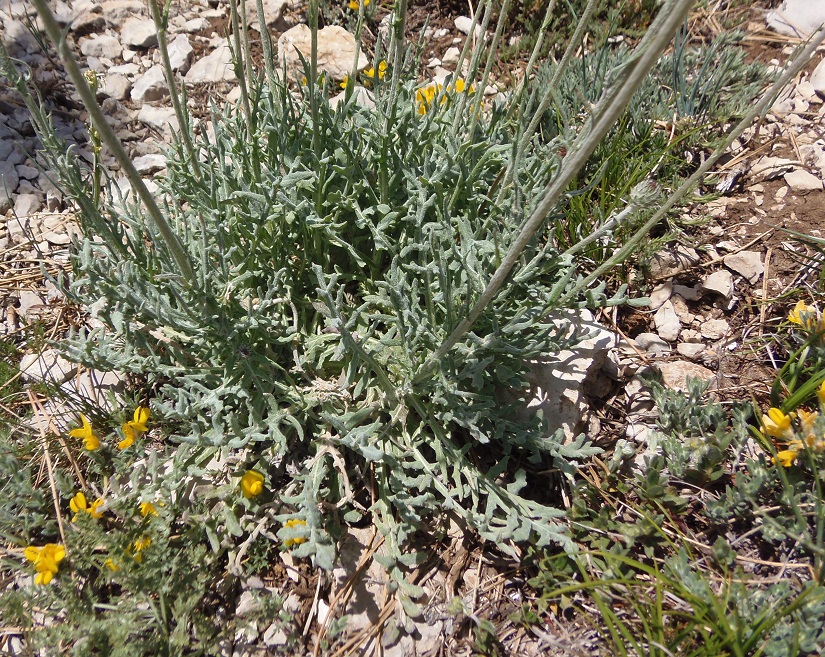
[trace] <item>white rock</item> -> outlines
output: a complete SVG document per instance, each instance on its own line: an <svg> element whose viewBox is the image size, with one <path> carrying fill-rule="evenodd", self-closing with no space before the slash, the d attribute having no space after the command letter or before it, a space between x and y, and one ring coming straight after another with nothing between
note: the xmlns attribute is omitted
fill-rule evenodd
<svg viewBox="0 0 825 657"><path fill-rule="evenodd" d="M185 22L181 29L187 33L196 33L208 29L210 25L208 20L202 17L196 17Z"/></svg>
<svg viewBox="0 0 825 657"><path fill-rule="evenodd" d="M92 370L83 370L78 376L74 376L61 385L61 390L70 398L76 401L92 402L98 407L104 410L111 410L113 405L111 398L111 393L117 394L122 392L128 377L122 373L112 372L99 372Z"/></svg>
<svg viewBox="0 0 825 657"><path fill-rule="evenodd" d="M28 290L23 290L18 293L18 302L17 313L24 319L28 320L29 312L32 308L44 306L44 304L39 294Z"/></svg>
<svg viewBox="0 0 825 657"><path fill-rule="evenodd" d="M553 435L561 428L568 440L577 435L586 427L587 404L585 396L597 377L602 376L601 371L609 351L616 343L616 336L596 322L590 312L586 310L577 315L571 312L556 313L550 321L586 338L570 349L537 361L532 361L528 364L529 370L526 377L530 385L530 390L524 393L529 401L526 408L519 412L535 413L540 411L547 423L548 435Z"/></svg>
<svg viewBox="0 0 825 657"><path fill-rule="evenodd" d="M146 3L142 0L104 0L101 7L103 13L112 24L121 24L131 17L142 15L146 14ZM77 0L72 3L77 6Z"/></svg>
<svg viewBox="0 0 825 657"><path fill-rule="evenodd" d="M671 350L670 345L657 335L652 333L641 333L633 340L639 349L651 355L668 354Z"/></svg>
<svg viewBox="0 0 825 657"><path fill-rule="evenodd" d="M658 334L662 339L670 342L676 340L681 330L681 323L672 302L669 300L664 302L654 315L654 322Z"/></svg>
<svg viewBox="0 0 825 657"><path fill-rule="evenodd" d="M211 83L225 81L231 81L236 79L233 66L231 49L225 41L209 55L198 60L191 66L185 77L186 83Z"/></svg>
<svg viewBox="0 0 825 657"><path fill-rule="evenodd" d="M373 97L367 89L357 84L353 89L353 93L354 101L358 106L370 109L374 109L376 106ZM330 99L329 103L332 108L336 109L340 103L344 101L346 94L346 90L344 90Z"/></svg>
<svg viewBox="0 0 825 657"><path fill-rule="evenodd" d="M750 174L754 182L758 182L775 179L794 169L796 162L788 159L768 156L763 156L753 164Z"/></svg>
<svg viewBox="0 0 825 657"><path fill-rule="evenodd" d="M727 321L723 319L718 319L716 320L709 320L702 323L700 327L701 334L704 338L712 340L718 340L723 338L730 332L730 327Z"/></svg>
<svg viewBox="0 0 825 657"><path fill-rule="evenodd" d="M131 89L131 84L125 76L117 74L110 74L105 76L101 90L107 96L116 100L123 100L128 96Z"/></svg>
<svg viewBox="0 0 825 657"><path fill-rule="evenodd" d="M343 28L338 26L328 26L318 31L318 69L325 72L334 80L341 80L350 73L355 59L357 46L354 36ZM284 32L278 40L278 61L285 60L289 76L303 78L304 71L298 55L299 51L308 62L311 55L311 32L307 25L299 24ZM356 71L361 71L369 67L369 61L362 51L358 49Z"/></svg>
<svg viewBox="0 0 825 657"><path fill-rule="evenodd" d="M764 266L759 252L743 251L738 253L725 256L723 260L724 265L746 278L752 284L756 283L764 272Z"/></svg>
<svg viewBox="0 0 825 657"><path fill-rule="evenodd" d="M194 50L191 45L188 38L185 34L179 34L168 46L169 59L173 70L178 71L184 75L189 70L194 56Z"/></svg>
<svg viewBox="0 0 825 657"><path fill-rule="evenodd" d="M705 277L701 284L701 288L703 291L715 293L720 295L726 299L730 299L734 290L734 283L732 274L725 270L719 270Z"/></svg>
<svg viewBox="0 0 825 657"><path fill-rule="evenodd" d="M658 285L653 289L649 296L650 300L650 308L655 310L661 307L664 303L670 299L673 289L672 283L667 282Z"/></svg>
<svg viewBox="0 0 825 657"><path fill-rule="evenodd" d="M825 21L825 3L820 1L804 0L785 0L781 6L767 14L766 21L769 27L780 34L804 39L812 35Z"/></svg>
<svg viewBox="0 0 825 657"><path fill-rule="evenodd" d="M455 18L454 23L457 30L465 35L469 35L472 27L472 18L465 16L460 16ZM481 26L477 23L475 30L476 36L480 36L482 31L481 30Z"/></svg>
<svg viewBox="0 0 825 657"><path fill-rule="evenodd" d="M434 68L442 66L442 62L439 58L435 57L435 58L430 59L426 66L429 68Z"/></svg>
<svg viewBox="0 0 825 657"><path fill-rule="evenodd" d="M24 382L50 381L60 385L73 375L76 368L66 360L54 349L50 349L38 354L25 354L20 362L21 378Z"/></svg>
<svg viewBox="0 0 825 657"><path fill-rule="evenodd" d="M127 63L125 64L111 67L108 71L108 75L117 74L127 76L136 76L140 72L140 68L137 64L133 63Z"/></svg>
<svg viewBox="0 0 825 657"><path fill-rule="evenodd" d="M14 212L19 217L28 217L38 212L42 207L42 202L39 196L35 194L20 194L16 196L14 203Z"/></svg>
<svg viewBox="0 0 825 657"><path fill-rule="evenodd" d="M82 43L80 49L85 56L102 57L110 59L114 59L120 56L122 51L122 47L119 41L116 37L108 35L100 35L87 40Z"/></svg>
<svg viewBox="0 0 825 657"><path fill-rule="evenodd" d="M699 285L691 287L678 284L674 284L672 287L672 292L674 295L678 295L689 301L698 301L702 296L702 291Z"/></svg>
<svg viewBox="0 0 825 657"><path fill-rule="evenodd" d="M797 169L789 173L784 174L784 179L792 191L799 193L806 193L812 191L823 190L822 180L816 176L802 169Z"/></svg>
<svg viewBox="0 0 825 657"><path fill-rule="evenodd" d="M138 172L142 175L150 175L166 169L166 158L161 154L147 154L134 159L133 163Z"/></svg>
<svg viewBox="0 0 825 657"><path fill-rule="evenodd" d="M173 108L157 108L150 105L144 105L138 113L137 119L142 122L159 129L179 131L180 127Z"/></svg>
<svg viewBox="0 0 825 657"><path fill-rule="evenodd" d="M825 58L823 58L816 67L811 75L809 81L815 93L821 98L825 98Z"/></svg>
<svg viewBox="0 0 825 657"><path fill-rule="evenodd" d="M662 363L657 365L662 374L664 384L670 389L678 391L683 391L687 389L686 379L691 378L698 378L705 382L713 381L715 377L714 373L710 370L700 365L686 361L674 361Z"/></svg>
<svg viewBox="0 0 825 657"><path fill-rule="evenodd" d="M272 26L281 22L284 16L284 10L289 7L290 0L263 0L263 6L265 21L268 26ZM247 0L246 5L247 19L249 27L261 33L260 23L258 17L258 13L257 0Z"/></svg>
<svg viewBox="0 0 825 657"><path fill-rule="evenodd" d="M123 25L121 29L121 41L125 46L144 49L157 45L157 34L153 20L138 18L129 18Z"/></svg>
<svg viewBox="0 0 825 657"><path fill-rule="evenodd" d="M692 360L698 359L705 350L705 346L700 343L683 343L678 344L676 348L677 352L681 355Z"/></svg>
<svg viewBox="0 0 825 657"><path fill-rule="evenodd" d="M441 63L446 67L453 66L457 64L460 56L460 52L459 48L455 47L451 47L446 51L441 59Z"/></svg>
<svg viewBox="0 0 825 657"><path fill-rule="evenodd" d="M163 67L159 65L155 65L150 68L140 77L134 83L131 90L131 99L136 103L141 104L161 100L169 95L169 89L165 77Z"/></svg>

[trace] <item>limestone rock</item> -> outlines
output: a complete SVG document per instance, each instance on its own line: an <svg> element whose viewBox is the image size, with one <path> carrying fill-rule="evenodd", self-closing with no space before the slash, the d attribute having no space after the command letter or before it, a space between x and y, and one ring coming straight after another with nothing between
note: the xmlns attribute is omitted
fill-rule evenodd
<svg viewBox="0 0 825 657"><path fill-rule="evenodd" d="M781 6L767 14L766 21L769 27L780 34L805 39L812 35L825 21L825 3L808 0L784 0Z"/></svg>
<svg viewBox="0 0 825 657"><path fill-rule="evenodd" d="M356 85L353 90L354 101L358 106L370 109L374 109L376 106L373 97L367 89L359 85ZM346 90L344 90L330 99L329 103L332 108L336 109L340 103L344 101L346 94Z"/></svg>
<svg viewBox="0 0 825 657"><path fill-rule="evenodd" d="M441 59L441 63L446 67L453 66L457 64L460 56L460 50L456 47L451 47L446 51Z"/></svg>
<svg viewBox="0 0 825 657"><path fill-rule="evenodd" d="M670 342L676 340L681 330L681 323L672 302L668 299L659 309L654 315L654 322L657 332L662 339Z"/></svg>
<svg viewBox="0 0 825 657"><path fill-rule="evenodd" d="M688 361L673 361L662 363L657 365L662 375L664 384L670 389L678 391L682 391L687 390L686 379L693 378L698 378L705 382L709 382L714 380L715 376L713 372L705 367Z"/></svg>
<svg viewBox="0 0 825 657"><path fill-rule="evenodd" d="M753 164L750 173L753 182L760 182L777 178L794 169L795 161L788 159L769 156L763 156Z"/></svg>
<svg viewBox="0 0 825 657"><path fill-rule="evenodd" d="M651 355L663 355L669 353L671 349L670 345L657 335L652 333L641 333L633 340L639 349Z"/></svg>
<svg viewBox="0 0 825 657"><path fill-rule="evenodd" d="M123 25L121 29L121 41L126 47L146 49L157 45L157 32L153 21L149 19L135 18L129 18Z"/></svg>
<svg viewBox="0 0 825 657"><path fill-rule="evenodd" d="M275 26L283 23L284 11L290 4L289 0L263 0L263 7L266 26ZM246 6L247 18L249 27L261 33L260 22L258 16L257 0L246 0Z"/></svg>
<svg viewBox="0 0 825 657"><path fill-rule="evenodd" d="M318 69L325 72L334 80L341 80L350 73L355 59L357 45L354 36L342 27L336 26L328 26L318 31ZM309 27L303 24L299 24L284 32L278 40L278 61L286 60L288 73L294 78L303 76L304 72L298 53L300 53L308 62L311 55L311 33ZM358 49L357 71L361 71L369 66L369 61L362 51Z"/></svg>
<svg viewBox="0 0 825 657"><path fill-rule="evenodd" d="M149 175L161 171L166 168L166 160L164 156L160 154L148 154L135 158L133 162L138 172L142 175Z"/></svg>
<svg viewBox="0 0 825 657"><path fill-rule="evenodd" d="M169 43L168 50L170 62L173 70L178 71L184 74L190 69L194 55L194 50L191 45L188 38L185 34L179 34L176 38Z"/></svg>
<svg viewBox="0 0 825 657"><path fill-rule="evenodd" d="M764 272L764 265L759 252L745 251L728 255L724 257L723 262L725 266L746 278L751 284L755 284Z"/></svg>
<svg viewBox="0 0 825 657"><path fill-rule="evenodd" d="M529 370L526 377L530 385L530 390L526 392L526 398L530 400L522 412L541 413L547 424L548 435L552 435L561 429L568 440L579 434L586 426L587 407L586 396L593 388L610 351L616 345L616 336L596 322L590 312L585 310L577 314L571 312L559 313L548 319L557 325L567 327L568 333L585 338L570 349L529 363Z"/></svg>
<svg viewBox="0 0 825 657"><path fill-rule="evenodd" d="M169 95L169 89L165 77L163 67L159 65L155 65L150 68L140 77L136 80L131 90L131 98L135 103L142 104L147 102L158 101Z"/></svg>
<svg viewBox="0 0 825 657"><path fill-rule="evenodd" d="M17 195L14 202L14 212L19 217L28 217L38 212L42 207L42 202L40 197L35 194L26 193Z"/></svg>
<svg viewBox="0 0 825 657"><path fill-rule="evenodd" d="M700 343L688 343L684 342L678 344L676 348L677 352L684 357L693 360L699 359L705 350L705 346Z"/></svg>
<svg viewBox="0 0 825 657"><path fill-rule="evenodd" d="M784 178L791 190L797 193L806 193L812 191L823 190L823 185L822 180L816 176L802 169L797 169L792 172L784 174Z"/></svg>
<svg viewBox="0 0 825 657"><path fill-rule="evenodd" d="M454 19L455 26L458 31L468 36L472 27L472 18L465 16L460 16ZM476 37L481 36L481 26L477 23L475 30Z"/></svg>
<svg viewBox="0 0 825 657"><path fill-rule="evenodd" d="M38 354L27 354L22 357L20 364L21 377L24 382L34 382L47 381L60 384L66 381L74 374L75 366L68 362L55 349L50 349Z"/></svg>
<svg viewBox="0 0 825 657"><path fill-rule="evenodd" d="M701 284L701 290L708 292L712 292L720 295L726 299L730 299L733 294L734 288L734 283L732 274L725 270L719 270L705 277Z"/></svg>
<svg viewBox="0 0 825 657"><path fill-rule="evenodd" d="M137 118L140 121L158 129L167 130L171 129L175 131L181 129L173 108L158 108L148 105L144 105L139 112Z"/></svg>
<svg viewBox="0 0 825 657"><path fill-rule="evenodd" d="M718 340L723 338L730 332L730 327L727 321L722 319L704 321L700 327L701 336L710 340Z"/></svg>
<svg viewBox="0 0 825 657"><path fill-rule="evenodd" d="M224 81L231 81L236 79L232 59L232 54L228 43L224 42L208 55L196 61L191 67L185 77L186 83L212 83Z"/></svg>
<svg viewBox="0 0 825 657"><path fill-rule="evenodd" d="M131 89L131 84L125 76L117 74L105 76L101 90L102 93L109 97L119 101L123 100L128 96Z"/></svg>
<svg viewBox="0 0 825 657"><path fill-rule="evenodd" d="M670 299L673 291L673 283L667 282L658 285L652 290L649 297L650 299L650 308L657 311L664 303Z"/></svg>
<svg viewBox="0 0 825 657"><path fill-rule="evenodd" d="M825 58L823 58L812 73L809 81L815 93L821 98L825 98Z"/></svg>
<svg viewBox="0 0 825 657"><path fill-rule="evenodd" d="M119 57L122 51L122 46L116 37L108 35L100 35L87 40L82 43L80 49L85 56L102 57L113 59Z"/></svg>
<svg viewBox="0 0 825 657"><path fill-rule="evenodd" d="M106 21L102 13L102 9L98 6L94 6L89 10L81 13L71 22L71 29L77 37L84 36L88 34L102 31L106 25Z"/></svg>

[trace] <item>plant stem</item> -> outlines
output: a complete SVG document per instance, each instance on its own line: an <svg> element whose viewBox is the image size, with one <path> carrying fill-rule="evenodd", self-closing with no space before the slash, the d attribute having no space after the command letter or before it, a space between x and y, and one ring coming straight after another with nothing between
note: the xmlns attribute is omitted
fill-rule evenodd
<svg viewBox="0 0 825 657"><path fill-rule="evenodd" d="M617 75L615 82L608 88L594 110L590 130L584 130L574 143L555 179L548 184L536 208L521 229L502 262L479 297L466 316L438 349L423 363L412 383L419 383L431 373L446 354L472 326L503 285L522 253L568 186L615 122L622 114L638 88L685 19L692 4L692 0L670 0L664 4L646 36Z"/></svg>
<svg viewBox="0 0 825 657"><path fill-rule="evenodd" d="M188 284L194 283L194 274L191 261L178 238L161 212L153 196L149 191L112 129L107 122L93 92L91 91L72 54L48 5L46 0L31 0L41 19L48 35L54 44L70 78L75 86L102 140L110 149L146 208L152 220L170 251L182 275Z"/></svg>
<svg viewBox="0 0 825 657"><path fill-rule="evenodd" d="M173 107L180 126L182 138L190 160L193 172L196 178L201 179L200 165L196 155L191 136L189 116L181 103L174 74L168 52L167 34L170 0L166 3L163 14L161 15L157 0L149 0L149 4L158 37L158 45Z"/></svg>

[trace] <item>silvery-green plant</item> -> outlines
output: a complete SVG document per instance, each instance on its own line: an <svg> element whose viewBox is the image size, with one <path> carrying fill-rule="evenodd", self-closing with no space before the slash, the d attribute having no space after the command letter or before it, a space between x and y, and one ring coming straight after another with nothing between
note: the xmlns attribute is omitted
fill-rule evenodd
<svg viewBox="0 0 825 657"><path fill-rule="evenodd" d="M581 337L545 320L552 310L626 302L625 289L608 298L601 276L624 258L715 161L736 134L732 134L683 187L659 205L652 186L643 184L599 230L606 232L654 203L659 207L617 253L586 271L577 259L582 243L563 247L552 237L547 216L560 216L570 184L608 132L685 19L690 0L667 1L645 38L615 69L578 133L547 141L535 138L536 121L521 122L528 94L514 94L513 105L485 106L482 95L492 60L481 47L473 53L463 91L454 77L425 105L409 73L410 57L402 42L405 3L393 17L386 79L374 81L374 109L360 107L355 93L333 110L327 101L330 82L317 76L317 3L309 3L313 50L305 71L306 84L276 75L268 56L266 77L249 76L248 57L236 66L244 90L241 108L211 106L211 131L182 135L168 152L168 172L157 199L150 195L115 141L43 0L33 0L100 132L133 183L138 197L122 197L111 183L101 207L89 197L85 173L49 133L48 119L34 101L30 105L55 169L78 207L86 237L76 242L67 294L95 312L104 327L77 333L62 345L68 356L86 365L138 374L148 379L154 413L167 421L175 441L234 451L281 486L281 501L292 505L279 519L302 518L307 539L293 550L329 569L334 559L330 530L370 513L390 548L385 562L405 600L420 593L403 571L422 557L408 548L414 531L441 532L455 519L512 554L514 541L572 546L559 519L563 513L535 489L525 463L549 462L558 472L571 474L576 461L596 451L582 436L566 444L560 435L546 435L541 418L512 412L527 396L526 362L571 346ZM484 29L490 24L493 7L482 2L475 18ZM740 131L770 99L765 100L739 125ZM238 33L237 3L232 2L233 22ZM294 531L283 529L280 538L292 540ZM166 19L153 7L160 28Z"/></svg>

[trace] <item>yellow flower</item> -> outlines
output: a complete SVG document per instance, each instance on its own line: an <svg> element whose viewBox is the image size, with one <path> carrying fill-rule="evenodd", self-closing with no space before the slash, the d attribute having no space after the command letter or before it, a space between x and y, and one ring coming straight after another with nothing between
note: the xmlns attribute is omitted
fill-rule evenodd
<svg viewBox="0 0 825 657"><path fill-rule="evenodd" d="M141 516L145 518L151 514L157 517L158 513L156 508L152 502L142 502L140 505L140 510Z"/></svg>
<svg viewBox="0 0 825 657"><path fill-rule="evenodd" d="M417 113L421 115L426 113L431 106L435 97L442 87L440 84L430 83L424 87L416 90L416 100L418 104Z"/></svg>
<svg viewBox="0 0 825 657"><path fill-rule="evenodd" d="M307 539L304 537L297 537L285 539L284 544L287 548L304 543ZM306 522L301 519L291 519L284 522L284 527L289 528L294 528L300 526L306 526Z"/></svg>
<svg viewBox="0 0 825 657"><path fill-rule="evenodd" d="M112 571L115 572L119 571L119 568L110 557L104 563L104 565Z"/></svg>
<svg viewBox="0 0 825 657"><path fill-rule="evenodd" d="M151 537L145 536L135 541L134 546L135 553L133 559L138 563L142 563L143 555L142 557L142 552L148 548L151 544Z"/></svg>
<svg viewBox="0 0 825 657"><path fill-rule="evenodd" d="M90 451L94 451L100 447L99 439L94 434L92 428L87 418L81 414L82 427L73 429L69 432L70 437L82 439L85 441L85 448Z"/></svg>
<svg viewBox="0 0 825 657"><path fill-rule="evenodd" d="M340 88L342 89L346 89L348 84L348 75L344 75L344 76L343 80L339 83Z"/></svg>
<svg viewBox="0 0 825 657"><path fill-rule="evenodd" d="M146 424L150 416L150 411L147 407L138 406L134 413L133 420L127 422L122 426L122 430L125 437L118 445L119 450L124 450L133 444L136 438L142 433L148 430Z"/></svg>
<svg viewBox="0 0 825 657"><path fill-rule="evenodd" d="M378 65L378 69L377 76L379 80L384 78L388 66L386 61L381 61ZM370 79L375 79L376 75L375 67L371 67L362 73L366 77Z"/></svg>
<svg viewBox="0 0 825 657"><path fill-rule="evenodd" d="M359 7L359 2L356 0L349 0L348 7L349 5L350 10L354 11L358 11ZM365 8L369 6L371 0L363 0L363 5Z"/></svg>
<svg viewBox="0 0 825 657"><path fill-rule="evenodd" d="M53 577L58 571L58 564L65 556L65 548L61 545L49 543L41 547L30 546L25 549L24 555L29 561L33 563L35 569L38 574L35 578L35 584L41 585L45 585L49 584Z"/></svg>
<svg viewBox="0 0 825 657"><path fill-rule="evenodd" d="M249 499L258 495L263 491L264 475L255 470L248 470L243 476L240 483L243 494L247 499Z"/></svg>
<svg viewBox="0 0 825 657"><path fill-rule="evenodd" d="M784 450L777 452L777 456L772 460L775 465L778 461L781 466L787 468L791 467L796 459L798 455L797 451L791 449L787 450Z"/></svg>
<svg viewBox="0 0 825 657"><path fill-rule="evenodd" d="M792 416L784 414L779 408L770 408L767 415L762 415L762 421L765 432L770 436L775 437L786 437L790 434L792 436L791 425Z"/></svg>
<svg viewBox="0 0 825 657"><path fill-rule="evenodd" d="M822 384L820 387L817 392L817 395L819 399L822 404L825 404L825 382L824 380Z"/></svg>
<svg viewBox="0 0 825 657"><path fill-rule="evenodd" d="M88 504L83 492L78 492L70 501L70 508L75 514L71 522L75 522L80 512L85 512L92 516L93 519L100 519L104 513L98 509L105 504L104 500L99 498L90 504Z"/></svg>
<svg viewBox="0 0 825 657"><path fill-rule="evenodd" d="M791 312L790 312L788 317L789 321L802 327L807 329L811 329L815 327L817 323L818 315L817 309L804 303L804 301L799 301Z"/></svg>

